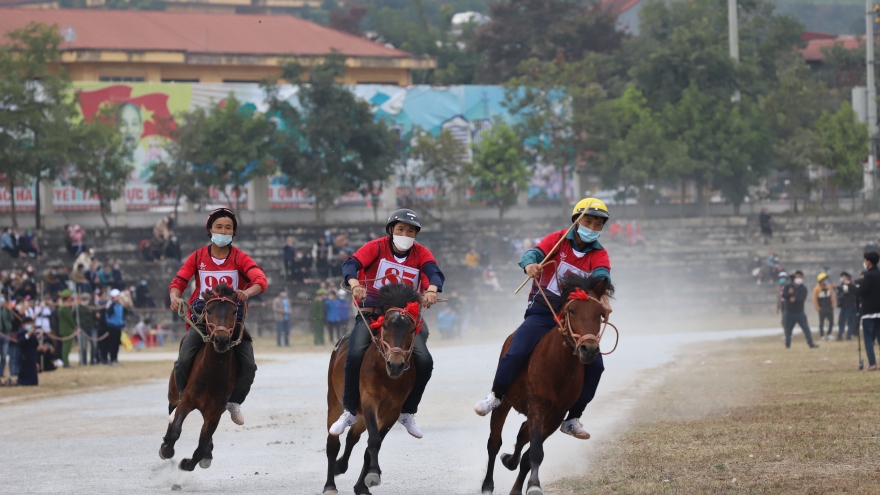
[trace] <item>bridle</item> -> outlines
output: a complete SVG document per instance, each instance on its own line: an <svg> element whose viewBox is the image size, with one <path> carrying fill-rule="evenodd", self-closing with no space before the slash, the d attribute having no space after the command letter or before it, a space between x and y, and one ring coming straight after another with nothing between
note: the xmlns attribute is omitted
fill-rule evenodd
<svg viewBox="0 0 880 495"><path fill-rule="evenodd" d="M368 321L358 306L358 311L364 321L371 330L377 330L371 333L371 338L380 354L386 362L394 355L399 355L403 357L405 363L404 372L410 368L411 359L415 343L415 336L420 332L422 324L421 311L421 305L417 302L409 302L405 308L392 307L386 310L385 314L372 323ZM389 316L392 312L396 312L400 315L407 317L413 324L413 337L407 351L400 347L393 347L385 341L383 331L388 320Z"/></svg>
<svg viewBox="0 0 880 495"><path fill-rule="evenodd" d="M242 330L239 335L239 338L229 343L229 349L241 343L244 335L243 326L245 320L247 316L247 306L241 321L238 321L238 302L222 296L215 296L207 301L201 314L194 323L188 316L186 309L192 314L192 307L186 303L182 301L178 313L189 325L193 329L199 334L205 343L210 342L214 344L214 337L218 332L216 323L212 323L208 321L209 312L208 308L211 303L218 302L231 304L235 306L234 323L231 328L220 332L227 333L231 340L237 326L242 326ZM207 335L201 331L198 325L204 321L207 332Z"/></svg>

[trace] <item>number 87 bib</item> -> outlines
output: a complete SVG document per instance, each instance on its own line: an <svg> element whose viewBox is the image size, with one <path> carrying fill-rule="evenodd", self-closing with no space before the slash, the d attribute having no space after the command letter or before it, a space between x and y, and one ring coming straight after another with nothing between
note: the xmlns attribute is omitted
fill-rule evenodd
<svg viewBox="0 0 880 495"><path fill-rule="evenodd" d="M379 289L385 285L396 283L403 283L413 287L417 292L420 288L420 270L397 263L382 259L379 264L376 274L378 280L374 281L373 286L375 289Z"/></svg>

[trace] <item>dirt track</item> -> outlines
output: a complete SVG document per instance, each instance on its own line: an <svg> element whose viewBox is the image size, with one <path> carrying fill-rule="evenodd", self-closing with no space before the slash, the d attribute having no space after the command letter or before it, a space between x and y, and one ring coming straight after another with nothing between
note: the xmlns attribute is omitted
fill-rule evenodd
<svg viewBox="0 0 880 495"><path fill-rule="evenodd" d="M325 468L326 356L316 354L272 355L273 361L261 366L253 389L243 409L248 423L237 427L225 416L214 438L214 461L210 469L187 473L177 470L176 463L195 449L201 419L196 413L188 418L173 461L161 461L157 453L167 425L165 394L167 381L0 407L4 493L136 494L170 492L175 484L180 491L192 493L262 493L319 494L323 488ZM435 371L417 417L426 437L420 441L409 436L398 424L386 438L380 456L383 485L371 489L375 495L448 494L478 494L485 471L488 419L475 416L471 406L489 390L500 344L448 347L434 349ZM541 480L545 482L585 472L590 449L626 425L628 411L639 392L654 383L657 373L644 373L672 360L680 345L690 342L779 333L779 330L695 333L624 337L617 352L605 359L606 370L597 395L582 419L594 440L581 441L556 433L547 442ZM350 471L336 479L340 493L352 493L366 441L365 436L353 455ZM503 453L510 449L522 416L511 415L505 428ZM508 493L514 476L499 465L496 471L496 493Z"/></svg>

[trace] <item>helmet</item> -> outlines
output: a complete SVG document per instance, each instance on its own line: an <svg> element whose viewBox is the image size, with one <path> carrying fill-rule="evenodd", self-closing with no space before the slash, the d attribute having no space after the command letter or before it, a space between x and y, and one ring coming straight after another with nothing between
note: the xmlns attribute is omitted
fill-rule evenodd
<svg viewBox="0 0 880 495"><path fill-rule="evenodd" d="M214 221L218 218L224 217L228 217L232 218L233 228L234 235L237 231L237 219L234 212L228 208L222 207L216 209L211 212L206 222L206 230L209 236L211 233L211 227Z"/></svg>
<svg viewBox="0 0 880 495"><path fill-rule="evenodd" d="M821 272L823 273L818 274L817 279L818 282L820 282L824 279L827 278L827 274L825 272Z"/></svg>
<svg viewBox="0 0 880 495"><path fill-rule="evenodd" d="M610 218L610 215L605 203L598 199L594 198L585 198L578 202L574 207L572 213L572 222L574 222L583 211L585 215L590 215L605 218Z"/></svg>
<svg viewBox="0 0 880 495"><path fill-rule="evenodd" d="M418 233L422 227L419 221L418 216L412 209L399 209L390 215L387 221L385 229L386 233L391 234L391 228L395 223L400 222L414 226Z"/></svg>

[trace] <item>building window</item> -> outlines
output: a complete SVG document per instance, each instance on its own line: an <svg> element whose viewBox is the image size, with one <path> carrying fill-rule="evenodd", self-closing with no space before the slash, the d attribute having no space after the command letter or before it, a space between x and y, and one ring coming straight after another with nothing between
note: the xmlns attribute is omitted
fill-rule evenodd
<svg viewBox="0 0 880 495"><path fill-rule="evenodd" d="M135 76L100 76L99 79L100 82L145 82L145 77Z"/></svg>
<svg viewBox="0 0 880 495"><path fill-rule="evenodd" d="M161 79L162 84L163 83L198 83L201 81L198 79L186 79L172 78L170 79Z"/></svg>

